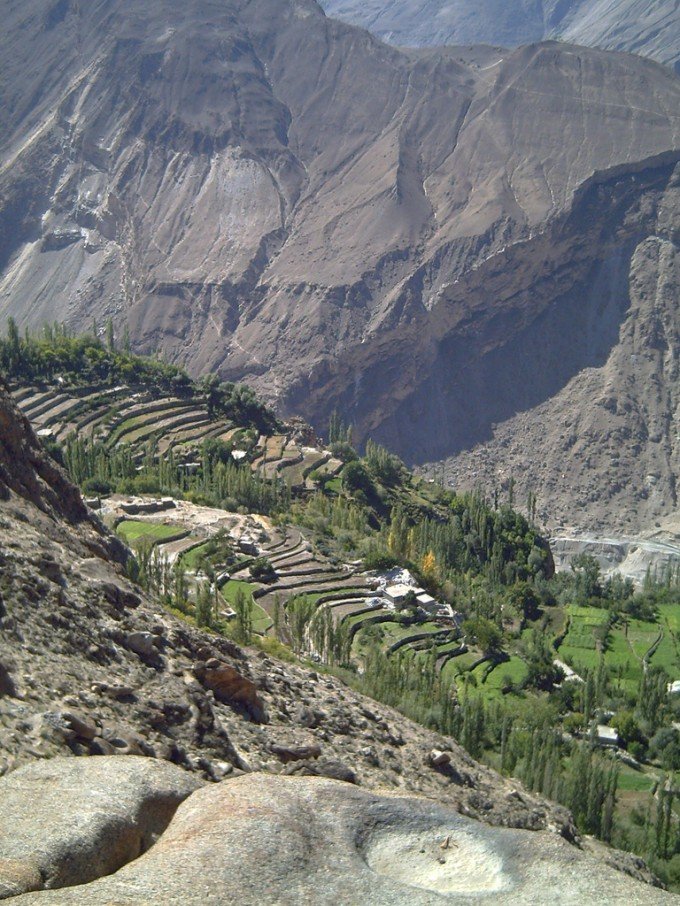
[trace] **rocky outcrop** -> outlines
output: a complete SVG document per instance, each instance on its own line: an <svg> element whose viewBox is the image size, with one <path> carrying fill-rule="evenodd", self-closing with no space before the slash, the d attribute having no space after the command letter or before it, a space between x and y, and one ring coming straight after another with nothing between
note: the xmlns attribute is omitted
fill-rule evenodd
<svg viewBox="0 0 680 906"><path fill-rule="evenodd" d="M366 903L370 906L454 902L525 904L552 902L577 905L584 902L646 904L674 903L676 897L643 885L573 847L559 837L516 830L487 828L441 805L419 798L370 794L333 780L278 778L254 774L198 790L179 807L168 829L151 849L110 876L76 888L30 894L15 899L17 904L77 903L81 906L105 903L222 904L226 902L294 904Z"/></svg>
<svg viewBox="0 0 680 906"><path fill-rule="evenodd" d="M194 673L204 687L212 691L218 701L239 705L256 723L267 723L266 711L256 685L234 668L212 657L206 664L198 663L194 668Z"/></svg>
<svg viewBox="0 0 680 906"><path fill-rule="evenodd" d="M28 765L0 779L0 899L12 897L26 891L80 885L115 871L149 849L166 828L180 803L202 785L198 778L170 764L154 759L132 757L90 759L58 758Z"/></svg>

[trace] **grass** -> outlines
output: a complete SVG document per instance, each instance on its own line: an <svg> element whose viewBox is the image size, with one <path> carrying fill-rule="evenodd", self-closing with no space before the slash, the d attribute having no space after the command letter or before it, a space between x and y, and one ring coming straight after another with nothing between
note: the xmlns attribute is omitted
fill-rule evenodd
<svg viewBox="0 0 680 906"><path fill-rule="evenodd" d="M659 635L660 628L659 624L640 620L631 619L628 623L628 641L635 655L639 658L643 658L651 646Z"/></svg>
<svg viewBox="0 0 680 906"><path fill-rule="evenodd" d="M488 675L485 682L485 687L491 690L495 690L500 691L508 677L513 684L520 684L526 679L528 672L527 664L520 657L512 656L509 661L504 662L496 666Z"/></svg>
<svg viewBox="0 0 680 906"><path fill-rule="evenodd" d="M457 675L467 672L469 668L475 661L479 660L480 654L476 652L469 651L448 660L442 669L441 673L442 677L450 681L454 679Z"/></svg>
<svg viewBox="0 0 680 906"><path fill-rule="evenodd" d="M637 770L627 765L621 765L619 772L618 789L624 791L649 792L656 781L656 777L641 770Z"/></svg>
<svg viewBox="0 0 680 906"><path fill-rule="evenodd" d="M561 658L574 666L575 670L596 669L600 659L596 631L601 630L609 623L609 613L606 609L569 605L568 610L570 619L569 630L558 652Z"/></svg>
<svg viewBox="0 0 680 906"><path fill-rule="evenodd" d="M270 629L273 624L273 621L260 605L254 602L253 604L252 619L253 631L259 634L263 635Z"/></svg>
<svg viewBox="0 0 680 906"><path fill-rule="evenodd" d="M137 544L143 542L154 544L175 540L181 537L188 531L181 525L138 521L139 520L123 520L116 528L116 533L129 544Z"/></svg>
<svg viewBox="0 0 680 906"><path fill-rule="evenodd" d="M181 560L184 567L190 570L196 570L201 559L204 555L209 545L207 541L191 549L181 556Z"/></svg>
<svg viewBox="0 0 680 906"><path fill-rule="evenodd" d="M258 587L257 585L243 580L238 580L230 579L221 587L220 592L226 601L233 606L236 600L236 596L239 590L243 590L248 595L252 598L252 594Z"/></svg>
<svg viewBox="0 0 680 906"><path fill-rule="evenodd" d="M236 580L230 579L221 587L220 592L225 601L229 603L232 607L235 605L237 592L243 590L252 603L252 621L253 631L258 634L265 634L273 624L272 620L263 608L255 602L252 596L254 591L259 587L255 584L240 580Z"/></svg>

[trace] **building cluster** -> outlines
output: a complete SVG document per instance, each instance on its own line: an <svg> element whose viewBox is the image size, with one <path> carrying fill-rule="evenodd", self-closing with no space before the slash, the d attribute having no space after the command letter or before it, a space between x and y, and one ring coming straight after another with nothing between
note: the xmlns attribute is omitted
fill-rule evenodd
<svg viewBox="0 0 680 906"><path fill-rule="evenodd" d="M433 618L447 619L462 623L462 615L455 612L449 604L438 601L417 584L416 580L408 570L396 568L379 576L376 595L371 601L374 607L382 606L392 611L400 610L411 601L426 615Z"/></svg>

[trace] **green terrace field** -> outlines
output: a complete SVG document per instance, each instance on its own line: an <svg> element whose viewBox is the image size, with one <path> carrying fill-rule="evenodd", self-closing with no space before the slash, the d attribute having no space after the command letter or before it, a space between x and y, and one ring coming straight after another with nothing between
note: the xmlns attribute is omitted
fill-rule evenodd
<svg viewBox="0 0 680 906"><path fill-rule="evenodd" d="M512 656L508 661L500 663L489 672L485 680L485 689L499 694L507 681L517 685L521 684L526 678L528 674L528 668L526 662L517 656Z"/></svg>
<svg viewBox="0 0 680 906"><path fill-rule="evenodd" d="M186 569L191 570L196 570L200 561L204 556L209 547L209 542L205 542L194 547L181 556L182 562Z"/></svg>
<svg viewBox="0 0 680 906"><path fill-rule="evenodd" d="M189 533L184 526L136 520L124 520L116 526L116 533L130 545L138 545L144 543L156 544L178 539Z"/></svg>
<svg viewBox="0 0 680 906"><path fill-rule="evenodd" d="M609 612L605 609L572 605L567 607L569 620L569 630L559 649L559 656L577 670L596 669L600 657L599 642L604 640L610 617Z"/></svg>
<svg viewBox="0 0 680 906"><path fill-rule="evenodd" d="M252 607L253 631L259 634L265 634L272 625L272 620L268 614L253 600L253 592L259 587L255 584L240 580L235 580L231 579L221 587L220 592L225 601L233 607L236 601L236 596L239 590L244 591L252 602Z"/></svg>
<svg viewBox="0 0 680 906"><path fill-rule="evenodd" d="M649 659L650 664L664 668L672 678L680 678L680 605L667 604L659 606L659 628L663 634L660 642Z"/></svg>

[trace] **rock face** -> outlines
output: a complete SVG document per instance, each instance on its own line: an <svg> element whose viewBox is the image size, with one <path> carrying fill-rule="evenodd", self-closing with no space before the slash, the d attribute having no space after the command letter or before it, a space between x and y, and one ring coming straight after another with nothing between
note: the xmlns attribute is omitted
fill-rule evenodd
<svg viewBox="0 0 680 906"><path fill-rule="evenodd" d="M322 0L321 4L328 14L368 29L382 39L395 44L405 46L496 44L512 47L551 38L613 50L634 52L673 66L680 58L680 18L675 0L545 0L539 3L523 0L440 0Z"/></svg>
<svg viewBox="0 0 680 906"><path fill-rule="evenodd" d="M165 762L135 756L128 758L68 759L60 758L28 765L0 779L0 900L35 889L68 887L83 884L114 871L146 851L165 830L180 803L202 785L199 778Z"/></svg>
<svg viewBox="0 0 680 906"><path fill-rule="evenodd" d="M558 837L515 830L486 828L440 805L422 799L370 794L332 780L277 778L254 774L197 791L179 808L171 824L153 848L112 875L70 890L48 891L17 897L16 904L90 904L113 903L222 904L228 902L294 904L368 903L372 906L456 902L527 904L558 902L563 904L600 903L660 904L676 902L675 896L645 886L569 845Z"/></svg>
<svg viewBox="0 0 680 906"><path fill-rule="evenodd" d="M665 188L654 200L654 224L631 240L628 255L616 250L582 288L581 306L559 311L557 307L541 316L545 332L562 338L557 342L564 354L549 363L542 350L533 346L529 331L488 357L480 359L465 380L472 380L467 403L485 410L483 441L468 451L459 443L460 454L446 463L445 473L458 487L503 485L512 474L516 479L517 499L522 502L530 489L536 492L547 524L632 534L677 510L680 443L675 426L680 398L678 392L680 316L680 260L676 211L680 201L680 165ZM520 388L493 403L483 389L494 372L502 385L513 380ZM569 347L580 348L585 368L571 376L558 374L567 360ZM556 393L541 399L535 381L541 368L552 369ZM608 349L603 342L608 333L612 341ZM624 295L616 287L627 287Z"/></svg>
<svg viewBox="0 0 680 906"><path fill-rule="evenodd" d="M120 331L126 321L138 350L160 349L197 373L208 370L255 383L286 415L298 411L323 431L334 407L355 424L357 440L372 435L419 464L457 454L490 437L495 424L554 399L568 384L608 360L636 303L630 275L640 261L640 280L654 282L654 257L640 258L645 242L664 247L663 268L676 243L677 199L667 194L680 153L680 81L668 70L643 58L546 42L512 51L454 49L398 51L354 28L326 18L312 0L72 3L5 3L0 40L0 269L0 312L32 325L55 318L82 329L111 315Z"/></svg>

